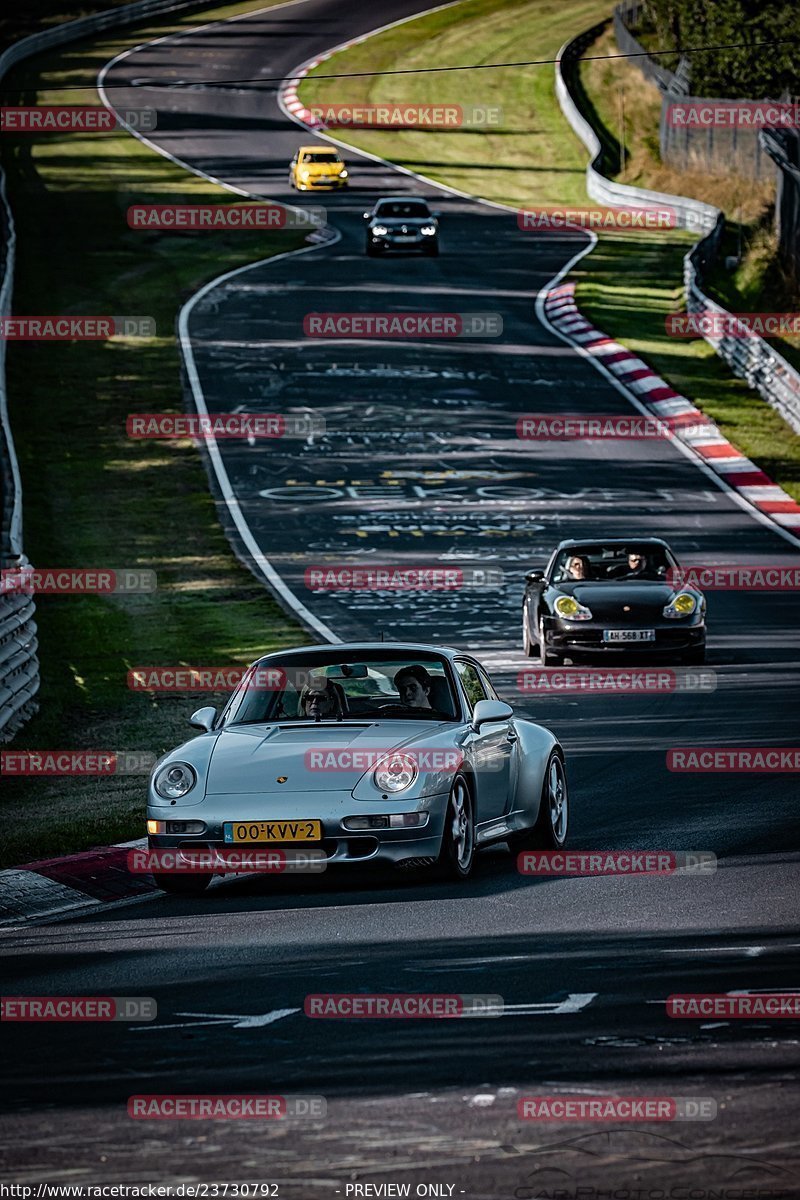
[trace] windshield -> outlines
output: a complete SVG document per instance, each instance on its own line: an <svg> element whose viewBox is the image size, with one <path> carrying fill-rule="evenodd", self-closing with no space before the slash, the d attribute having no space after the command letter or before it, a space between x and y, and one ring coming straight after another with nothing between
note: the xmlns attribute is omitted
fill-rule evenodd
<svg viewBox="0 0 800 1200"><path fill-rule="evenodd" d="M303 161L313 163L331 163L342 162L337 153L333 152L316 152L305 155Z"/></svg>
<svg viewBox="0 0 800 1200"><path fill-rule="evenodd" d="M430 218L431 214L426 204L420 201L410 202L387 202L380 203L376 208L375 215L381 218L410 218L414 219L421 218Z"/></svg>
<svg viewBox="0 0 800 1200"><path fill-rule="evenodd" d="M563 551L557 557L551 577L553 583L590 581L594 583L630 579L664 581L668 569L675 569L677 565L673 557L660 544L632 542L624 545L579 545Z"/></svg>
<svg viewBox="0 0 800 1200"><path fill-rule="evenodd" d="M391 719L456 720L457 707L445 662L440 658L424 654L401 658L388 658L380 654L362 653L352 658L342 658L329 651L303 658L293 657L283 662L275 657L257 664L243 679L231 700L225 721L226 725L243 723Z"/></svg>

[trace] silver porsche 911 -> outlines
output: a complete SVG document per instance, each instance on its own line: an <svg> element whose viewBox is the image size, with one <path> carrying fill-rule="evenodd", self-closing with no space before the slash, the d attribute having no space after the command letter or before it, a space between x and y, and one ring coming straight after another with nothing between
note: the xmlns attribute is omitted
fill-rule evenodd
<svg viewBox="0 0 800 1200"><path fill-rule="evenodd" d="M431 869L447 878L464 879L471 873L476 849L503 840L515 850L562 848L567 837L568 799L563 747L545 727L518 716L499 698L483 667L466 652L420 644L353 643L309 647L267 655L250 666L221 714L211 707L195 711L190 722L204 732L164 756L155 766L149 784L147 820L150 848L196 856L200 850L273 848L315 850L325 866L367 864ZM202 892L214 873L155 872L156 881L166 892Z"/></svg>

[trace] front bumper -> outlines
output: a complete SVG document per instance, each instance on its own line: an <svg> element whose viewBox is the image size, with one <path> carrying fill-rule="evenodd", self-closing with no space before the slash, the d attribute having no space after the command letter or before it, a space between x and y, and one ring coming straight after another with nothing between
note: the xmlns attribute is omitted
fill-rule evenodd
<svg viewBox="0 0 800 1200"><path fill-rule="evenodd" d="M636 629L640 628L655 629L655 641L643 642L603 642L603 630L610 628L611 624L567 622L550 616L543 621L546 647L568 657L584 655L606 656L610 658L621 656L672 656L703 648L706 641L706 629L704 621L692 625L664 621L647 624L623 626L618 622L612 627Z"/></svg>
<svg viewBox="0 0 800 1200"><path fill-rule="evenodd" d="M263 795L211 795L200 803L179 811L158 805L149 805L147 819L161 821L203 821L206 830L195 835L164 832L148 837L152 849L205 848L232 850L267 850L275 848L298 850L323 849L329 863L347 865L366 862L397 866L412 865L419 859L436 859L440 851L449 792L420 799L357 801L349 791L328 794L321 798L319 793L291 793L283 797L271 793ZM270 843L225 843L223 827L226 823L256 821L290 821L318 819L322 826L322 842ZM342 825L344 818L421 812L428 817L423 827L375 829L366 831L348 831Z"/></svg>
<svg viewBox="0 0 800 1200"><path fill-rule="evenodd" d="M324 182L311 178L307 180L297 180L296 185L299 191L332 191L342 189L348 187L348 179L329 179Z"/></svg>
<svg viewBox="0 0 800 1200"><path fill-rule="evenodd" d="M372 247L386 251L391 250L396 250L401 252L417 250L426 251L438 246L438 237L425 235L415 235L412 240L398 240L398 236L386 235L376 237L370 234L369 241ZM409 239L412 235L399 235Z"/></svg>

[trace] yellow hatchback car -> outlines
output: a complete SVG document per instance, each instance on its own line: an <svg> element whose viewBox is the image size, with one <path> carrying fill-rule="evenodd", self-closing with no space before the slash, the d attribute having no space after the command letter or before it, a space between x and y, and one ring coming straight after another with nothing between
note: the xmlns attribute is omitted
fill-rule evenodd
<svg viewBox="0 0 800 1200"><path fill-rule="evenodd" d="M300 147L291 161L289 171L289 185L298 190L334 190L348 186L348 172L344 163L335 149L317 145Z"/></svg>

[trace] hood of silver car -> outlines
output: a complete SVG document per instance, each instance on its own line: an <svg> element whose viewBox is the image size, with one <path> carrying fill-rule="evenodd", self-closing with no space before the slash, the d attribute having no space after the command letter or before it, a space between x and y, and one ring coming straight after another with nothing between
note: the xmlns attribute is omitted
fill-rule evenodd
<svg viewBox="0 0 800 1200"><path fill-rule="evenodd" d="M442 731L442 723L434 721L388 721L377 724L325 720L319 723L232 726L220 733L212 754L206 782L206 794L253 793L285 793L314 790L352 790L378 754L400 746L427 740Z"/></svg>

